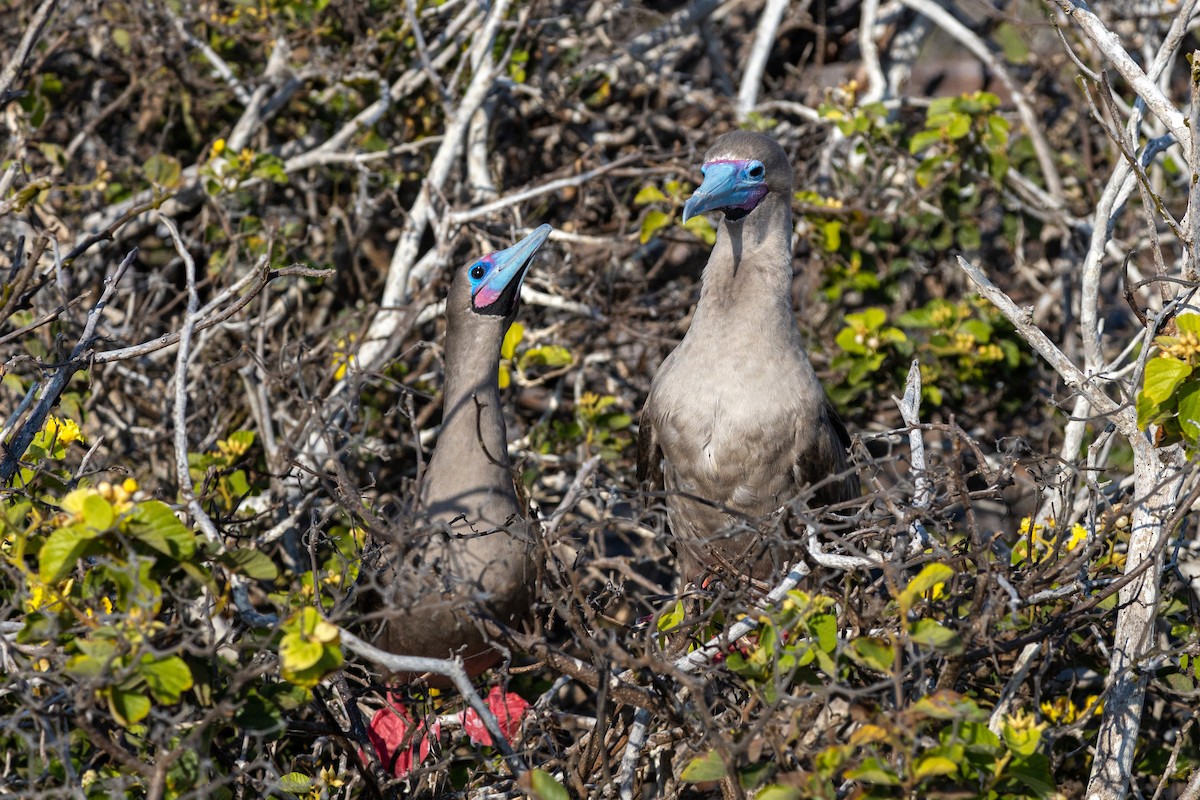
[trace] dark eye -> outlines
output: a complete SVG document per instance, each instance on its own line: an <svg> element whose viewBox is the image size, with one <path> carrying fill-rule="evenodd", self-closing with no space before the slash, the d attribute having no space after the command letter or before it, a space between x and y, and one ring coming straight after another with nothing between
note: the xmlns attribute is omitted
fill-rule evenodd
<svg viewBox="0 0 1200 800"><path fill-rule="evenodd" d="M763 177L765 173L765 166L759 164L752 167L748 172L749 177L756 179L759 179Z"/></svg>
<svg viewBox="0 0 1200 800"><path fill-rule="evenodd" d="M482 279L485 275L485 270L482 264L476 263L471 269L470 274L473 279L478 280Z"/></svg>

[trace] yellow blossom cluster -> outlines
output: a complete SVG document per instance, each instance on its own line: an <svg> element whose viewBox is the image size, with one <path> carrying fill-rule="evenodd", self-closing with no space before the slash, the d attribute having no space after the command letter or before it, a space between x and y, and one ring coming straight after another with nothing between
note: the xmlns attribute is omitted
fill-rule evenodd
<svg viewBox="0 0 1200 800"><path fill-rule="evenodd" d="M138 490L139 486L136 480L132 478L126 478L120 484L115 484L105 481L100 482L96 487L96 491L113 506L115 513L122 514L131 509L134 501L134 495Z"/></svg>
<svg viewBox="0 0 1200 800"><path fill-rule="evenodd" d="M1051 701L1044 701L1039 705L1044 717L1051 722L1057 725L1069 725L1080 719L1090 716L1098 715L1103 710L1103 703L1099 695L1092 695L1088 696L1082 707L1078 706L1067 696L1060 696Z"/></svg>
<svg viewBox="0 0 1200 800"><path fill-rule="evenodd" d="M48 442L56 442L61 445L65 446L77 441L84 441L84 437L77 423L69 418L60 418L50 414L43 425L42 432Z"/></svg>
<svg viewBox="0 0 1200 800"><path fill-rule="evenodd" d="M351 351L353 344L357 341L356 333L351 333L346 337L338 340L332 358L332 363L335 369L334 379L341 381L345 376L349 367L355 363L355 357Z"/></svg>
<svg viewBox="0 0 1200 800"><path fill-rule="evenodd" d="M1004 360L1005 356L1003 349L998 345L994 343L989 343L978 347L976 351L977 360L989 362L1000 361Z"/></svg>
<svg viewBox="0 0 1200 800"><path fill-rule="evenodd" d="M1088 540L1088 530L1082 525L1078 523L1073 524L1067 537L1061 537L1053 518L1047 519L1045 523L1036 523L1029 517L1023 517L1019 530L1021 538L1013 548L1013 564L1019 563L1029 557L1031 547L1034 563L1044 561L1060 549L1067 552L1073 551Z"/></svg>
<svg viewBox="0 0 1200 800"><path fill-rule="evenodd" d="M1200 354L1200 335L1190 330L1179 331L1177 336L1172 337L1166 336L1160 337L1155 341L1161 346L1160 358L1173 358L1192 363Z"/></svg>

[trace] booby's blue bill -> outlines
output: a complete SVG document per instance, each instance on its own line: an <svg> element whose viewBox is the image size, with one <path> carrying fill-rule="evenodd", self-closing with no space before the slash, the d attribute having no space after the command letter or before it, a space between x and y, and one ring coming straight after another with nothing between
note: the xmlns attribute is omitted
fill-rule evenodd
<svg viewBox="0 0 1200 800"><path fill-rule="evenodd" d="M484 256L469 267L469 274L473 308L480 313L505 316L513 310L515 300L531 260L548 238L553 229L550 224L543 224L513 246Z"/></svg>
<svg viewBox="0 0 1200 800"><path fill-rule="evenodd" d="M721 160L708 161L701 167L705 179L684 205L683 222L702 213L718 209L739 212L736 217L743 216L756 207L769 190L765 181L766 171L763 162L756 160Z"/></svg>

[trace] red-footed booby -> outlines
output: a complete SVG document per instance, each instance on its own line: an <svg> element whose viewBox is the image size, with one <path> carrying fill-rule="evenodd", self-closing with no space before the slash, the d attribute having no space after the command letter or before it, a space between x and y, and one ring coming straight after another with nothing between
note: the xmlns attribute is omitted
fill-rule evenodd
<svg viewBox="0 0 1200 800"><path fill-rule="evenodd" d="M704 157L703 182L685 204L683 221L704 212L721 211L716 242L703 274L700 300L686 336L659 368L641 415L638 448L638 480L667 493L666 508L685 580L695 581L729 566L736 572L765 578L773 566L747 523L778 510L809 485L835 477L818 488L814 501L824 505L858 497L859 483L848 464L849 437L809 362L791 305L793 171L784 150L773 139L758 133L737 130L718 138Z"/></svg>
<svg viewBox="0 0 1200 800"><path fill-rule="evenodd" d="M526 506L518 500L507 453L506 429L500 405L498 370L502 340L517 312L522 282L532 260L553 229L543 224L515 245L467 264L455 275L448 293L443 424L417 496L418 527L402 538L403 552L389 556L381 581L386 620L377 646L396 654L445 659L460 656L472 677L499 662L501 657L480 628L480 619L488 618L514 626L528 615L533 598L536 567L533 558L533 533ZM398 675L400 681L413 680L413 675ZM433 678L431 685L445 685L445 681Z"/></svg>

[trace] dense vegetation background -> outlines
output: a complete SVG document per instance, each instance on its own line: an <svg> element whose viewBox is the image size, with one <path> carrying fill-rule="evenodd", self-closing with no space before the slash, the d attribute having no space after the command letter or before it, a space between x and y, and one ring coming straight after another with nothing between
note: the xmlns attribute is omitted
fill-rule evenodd
<svg viewBox="0 0 1200 800"><path fill-rule="evenodd" d="M182 3L6 0L0 30L0 277L0 439L0 660L0 793L23 797L759 797L1100 797L1200 797L1193 499L1199 482L1189 460L1200 434L1200 318L1187 313L1197 279L1197 77L1190 63L1194 1L1102 4L1096 14L1059 2L696 0L676 2L274 0ZM657 500L636 490L631 442L652 373L685 331L714 231L705 220L677 221L707 145L735 125L769 132L791 152L797 175L794 302L816 366L852 433L865 497L830 521L798 505L776 521L779 540L800 541L799 570L764 601L767 586L713 589L701 612L681 602ZM547 221L557 232L534 266L500 369L513 459L545 527L543 598L531 630L512 633L512 663L483 679L531 702L505 757L449 693L408 698L426 731L382 764L363 725L385 701L379 666L346 646L363 548L374 537L402 535L414 479L438 431L443 325L438 304L453 269Z"/></svg>

